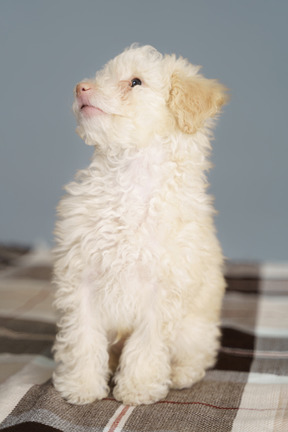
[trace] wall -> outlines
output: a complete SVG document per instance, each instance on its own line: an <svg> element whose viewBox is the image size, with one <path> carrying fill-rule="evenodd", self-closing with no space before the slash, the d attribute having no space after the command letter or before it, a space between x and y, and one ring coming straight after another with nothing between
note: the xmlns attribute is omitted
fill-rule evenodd
<svg viewBox="0 0 288 432"><path fill-rule="evenodd" d="M231 102L225 109L215 132L213 159L215 167L210 175L211 189L219 213L216 222L225 255L233 259L288 260L288 254L287 143L286 132L288 89L287 22L288 2L259 0L237 2L225 0L160 0L140 2L129 0L83 1L70 0L50 1L28 0L1 0L0 5L0 67L1 84L0 113L0 242L35 244L44 241L51 245L56 205L62 193L62 186L70 180L76 170L88 164L91 152L75 133L75 123L71 110L73 86L82 78L90 77L108 60L134 41L144 44L151 44L164 53L174 52L188 58L193 63L203 65L203 74L211 78L217 78L231 89Z"/></svg>

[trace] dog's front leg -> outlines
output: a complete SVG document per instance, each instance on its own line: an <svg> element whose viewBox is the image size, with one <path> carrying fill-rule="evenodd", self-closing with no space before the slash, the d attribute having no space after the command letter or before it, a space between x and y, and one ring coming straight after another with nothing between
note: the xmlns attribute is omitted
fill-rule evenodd
<svg viewBox="0 0 288 432"><path fill-rule="evenodd" d="M107 342L107 338L96 310L93 304L92 285L84 281L76 289L69 286L69 291L65 287L65 283L60 289L56 304L62 315L58 323L59 329L54 347L56 364L57 364L53 377L54 386L68 402L75 404L86 404L103 398L108 395L109 389L107 382L109 377Z"/></svg>
<svg viewBox="0 0 288 432"><path fill-rule="evenodd" d="M169 354L162 337L160 329L150 323L144 321L132 334L127 340L123 349L120 359L120 364L114 380L116 384L113 393L116 399L128 405L149 404L164 398L168 393L170 370Z"/></svg>

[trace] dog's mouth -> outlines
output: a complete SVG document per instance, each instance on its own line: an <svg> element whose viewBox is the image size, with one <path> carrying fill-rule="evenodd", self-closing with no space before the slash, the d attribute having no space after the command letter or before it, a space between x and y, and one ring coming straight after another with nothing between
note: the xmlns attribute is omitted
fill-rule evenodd
<svg viewBox="0 0 288 432"><path fill-rule="evenodd" d="M84 113L97 114L103 113L104 115L104 111L99 108L94 106L94 105L83 103L80 107L80 112Z"/></svg>
<svg viewBox="0 0 288 432"><path fill-rule="evenodd" d="M75 110L79 113L85 118L98 116L105 113L101 108L93 104L93 101L90 100L89 95L83 94L79 95L76 95L75 102L75 106L74 104Z"/></svg>

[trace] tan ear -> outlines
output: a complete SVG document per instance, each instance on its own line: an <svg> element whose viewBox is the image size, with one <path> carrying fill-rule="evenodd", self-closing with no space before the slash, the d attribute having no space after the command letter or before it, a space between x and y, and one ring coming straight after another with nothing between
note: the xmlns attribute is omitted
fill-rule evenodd
<svg viewBox="0 0 288 432"><path fill-rule="evenodd" d="M228 101L227 90L226 88L215 80L207 79L200 75L190 76L186 76L180 72L175 72L171 78L171 89L168 104L175 117L179 127L183 132L191 134L195 133L200 128L203 126L206 119L213 117L220 112L221 106Z"/></svg>

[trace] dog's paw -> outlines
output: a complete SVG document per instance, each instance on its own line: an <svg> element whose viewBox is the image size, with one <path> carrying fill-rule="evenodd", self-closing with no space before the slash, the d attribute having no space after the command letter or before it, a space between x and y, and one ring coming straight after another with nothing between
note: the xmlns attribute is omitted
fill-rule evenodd
<svg viewBox="0 0 288 432"><path fill-rule="evenodd" d="M161 384L159 385L154 384L150 386L146 385L141 386L138 387L134 385L128 386L121 384L117 384L113 390L113 394L116 400L120 401L126 405L132 405L151 404L156 402L166 397L168 390L168 385Z"/></svg>
<svg viewBox="0 0 288 432"><path fill-rule="evenodd" d="M205 370L204 369L200 369L196 370L191 367L187 366L176 366L172 369L171 376L171 381L170 388L175 389L179 389L188 388L203 378L205 374Z"/></svg>
<svg viewBox="0 0 288 432"><path fill-rule="evenodd" d="M72 404L81 405L88 404L97 400L100 400L108 396L109 392L109 388L105 380L96 380L72 380L68 377L58 376L55 373L53 376L53 383L55 388L61 395L66 401Z"/></svg>

